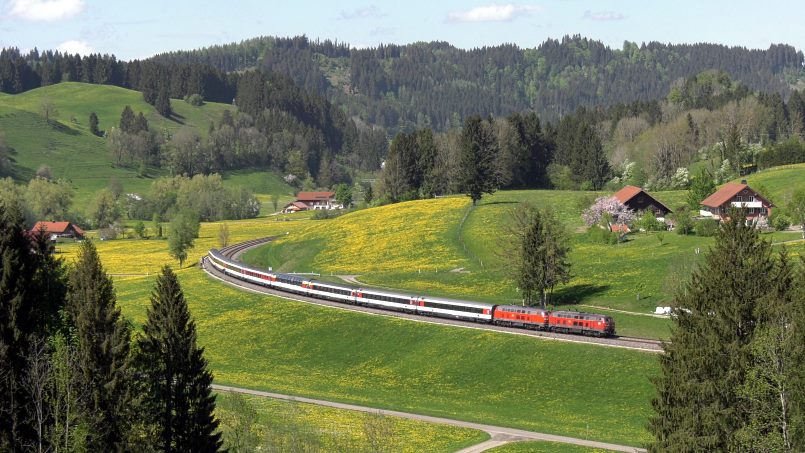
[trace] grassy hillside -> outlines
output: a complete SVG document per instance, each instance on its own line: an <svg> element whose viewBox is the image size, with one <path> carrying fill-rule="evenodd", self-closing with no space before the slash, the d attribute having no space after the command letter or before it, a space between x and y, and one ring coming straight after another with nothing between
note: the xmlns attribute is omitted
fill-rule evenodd
<svg viewBox="0 0 805 453"><path fill-rule="evenodd" d="M386 416L381 416L308 404L250 396L239 396L223 392L216 395L216 414L221 422L221 429L226 435L240 429L240 436L247 427L261 444L273 446L276 451L290 451L299 449L302 443L313 446L318 451L361 452L379 448L386 451L416 453L426 451L435 453L444 452L453 452L488 439L489 435L481 431ZM248 412L249 408L253 411L250 418Z"/></svg>
<svg viewBox="0 0 805 453"><path fill-rule="evenodd" d="M645 422L650 412L649 400L653 393L649 378L657 373L656 355L604 347L539 340L533 338L433 325L337 310L248 293L209 280L200 270L192 269L181 272L181 280L198 326L199 338L219 383L302 395L379 407L523 428L579 437L589 434L590 438L636 445L646 440ZM115 283L124 313L138 323L143 321L153 278L118 279Z"/></svg>
<svg viewBox="0 0 805 453"><path fill-rule="evenodd" d="M648 379L657 373L656 355L626 350L539 340L533 338L432 325L324 308L240 291L212 280L193 266L178 272L217 382L368 405L525 428L636 445L646 440L645 423L653 390ZM164 262L176 262L168 257L165 240L116 240L96 243L103 262L114 278L119 302L126 316L137 324L144 321L155 272ZM303 220L286 222L258 221L228 222L233 241L287 232L292 235L317 222ZM187 261L192 264L210 247L215 246L217 224L202 224L201 236ZM71 261L76 248L75 243L60 244L61 255ZM572 362L573 366L556 366Z"/></svg>
<svg viewBox="0 0 805 453"><path fill-rule="evenodd" d="M143 112L153 130L174 131L183 126L196 128L202 136L206 135L210 122L218 120L223 111L235 108L225 104L207 103L197 108L179 100L172 100L172 106L177 115L170 120L158 115L153 107L143 101L140 92L111 86L66 82L33 90L17 95L4 95L0 97L0 132L9 146L14 148L13 161L14 178L21 183L29 180L42 163L50 166L54 177L70 180L75 190L75 205L80 211L95 191L107 186L110 178L114 176L120 180L127 192L144 192L153 179L140 177L134 169L114 168L108 154L105 139L90 134L88 122L90 112L95 111L99 118L99 128L103 131L117 125L124 106L129 104L135 112ZM279 193L289 195L293 190L273 173L251 170L234 172L224 176L226 183L246 186L259 193ZM58 112L55 122L48 124L42 115L42 105L45 100L52 102ZM164 171L152 169L148 172L152 176L167 175Z"/></svg>
<svg viewBox="0 0 805 453"><path fill-rule="evenodd" d="M784 206L788 202L795 191L800 190L805 190L805 163L776 167L758 172L741 178L737 178L734 182L738 182L742 179L746 179L748 184L770 198L775 204Z"/></svg>
<svg viewBox="0 0 805 453"><path fill-rule="evenodd" d="M298 231L245 255L246 261L285 270L326 274L359 275L359 280L368 285L404 289L414 292L502 303L519 303L521 299L512 277L513 273L503 239L511 210L524 202L553 209L571 234L572 282L555 289L556 305L580 310L609 309L648 314L657 306L667 305L674 290L701 258L712 243L712 238L679 235L675 233L632 234L624 244L608 245L592 242L585 233L580 211L601 193L554 191L502 191L485 197L474 209L466 196L409 202L360 211L329 221L311 222ZM613 311L620 334L660 337L667 336L668 320ZM766 172L755 175L775 200L801 182L786 185L778 181L797 178L795 173L805 167L794 166L775 172ZM673 209L685 204L686 191L671 191L654 194ZM783 233L765 236L775 242L797 238ZM799 251L795 244L792 253Z"/></svg>

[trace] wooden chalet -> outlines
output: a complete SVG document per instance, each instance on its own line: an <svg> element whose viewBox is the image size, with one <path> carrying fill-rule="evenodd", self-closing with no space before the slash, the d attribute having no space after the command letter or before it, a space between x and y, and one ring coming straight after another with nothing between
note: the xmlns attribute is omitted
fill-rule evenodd
<svg viewBox="0 0 805 453"><path fill-rule="evenodd" d="M617 199L628 208L636 212L648 211L652 211L657 218L663 218L668 214L672 212L667 206L657 200L641 188L629 185L624 187L613 195Z"/></svg>
<svg viewBox="0 0 805 453"><path fill-rule="evenodd" d="M339 209L343 207L342 205L338 204L335 198L335 192L298 192L296 201L290 203L285 206L282 211L284 213L289 213L310 210L326 210Z"/></svg>
<svg viewBox="0 0 805 453"><path fill-rule="evenodd" d="M44 230L46 234L50 235L51 240L55 241L59 238L64 238L83 239L85 235L84 231L82 229L70 222L64 221L60 222L42 221L38 221L30 231L35 234L38 234L40 230Z"/></svg>
<svg viewBox="0 0 805 453"><path fill-rule="evenodd" d="M742 180L741 183L728 183L724 185L711 195L701 202L700 216L712 218L719 220L724 219L730 208L734 207L747 209L747 220L754 220L761 216L766 217L770 216L774 205L755 190L748 186L746 180Z"/></svg>

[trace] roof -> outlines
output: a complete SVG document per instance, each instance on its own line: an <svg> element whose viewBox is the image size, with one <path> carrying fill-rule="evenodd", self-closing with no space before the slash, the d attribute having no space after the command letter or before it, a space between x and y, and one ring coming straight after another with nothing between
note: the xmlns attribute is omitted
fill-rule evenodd
<svg viewBox="0 0 805 453"><path fill-rule="evenodd" d="M629 227L627 225L623 224L613 224L611 227L611 231L614 232L619 233L617 232L624 233L630 233L631 231Z"/></svg>
<svg viewBox="0 0 805 453"><path fill-rule="evenodd" d="M335 192L299 192L296 197L298 201L326 201L335 197Z"/></svg>
<svg viewBox="0 0 805 453"><path fill-rule="evenodd" d="M663 209L668 212L672 212L669 208L638 186L627 185L614 194L612 196L621 202L621 203L626 204L638 195L642 194L646 197L651 200L652 204L661 210Z"/></svg>
<svg viewBox="0 0 805 453"><path fill-rule="evenodd" d="M288 203L285 207L284 209L287 209L293 207L299 210L307 210L308 206L307 205L303 203L298 201L293 201L295 202Z"/></svg>
<svg viewBox="0 0 805 453"><path fill-rule="evenodd" d="M614 194L613 196L618 199L621 203L625 203L630 200L638 194L644 191L643 189L635 186L627 185Z"/></svg>
<svg viewBox="0 0 805 453"><path fill-rule="evenodd" d="M746 183L734 183L730 182L723 185L721 188L701 202L702 205L714 208L720 207L729 201L738 194L745 189L749 189L752 190ZM757 196L766 202L770 206L774 206L760 194L753 190Z"/></svg>
<svg viewBox="0 0 805 453"><path fill-rule="evenodd" d="M66 221L58 222L38 221L34 226L31 231L36 232L40 231L40 229L44 229L45 233L56 234L64 234L72 225L72 228L77 234L83 236L85 232L77 226L72 224Z"/></svg>

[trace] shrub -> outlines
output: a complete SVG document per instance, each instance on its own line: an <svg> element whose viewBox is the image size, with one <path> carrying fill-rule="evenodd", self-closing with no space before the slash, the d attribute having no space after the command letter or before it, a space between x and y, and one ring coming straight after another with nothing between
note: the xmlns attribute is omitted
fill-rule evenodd
<svg viewBox="0 0 805 453"><path fill-rule="evenodd" d="M191 105L195 106L199 106L203 105L204 102L202 97L198 94L193 94L185 97L185 102L186 102Z"/></svg>
<svg viewBox="0 0 805 453"><path fill-rule="evenodd" d="M666 225L655 217L654 213L650 211L645 211L637 222L637 226L638 226L647 232L656 231L666 231Z"/></svg>
<svg viewBox="0 0 805 453"><path fill-rule="evenodd" d="M618 242L618 233L613 232L604 228L597 226L593 226L588 229L587 235L590 241L596 243L606 244L613 245Z"/></svg>
<svg viewBox="0 0 805 453"><path fill-rule="evenodd" d="M695 223L695 232L697 236L710 237L714 236L719 228L719 222L713 219L701 219Z"/></svg>
<svg viewBox="0 0 805 453"><path fill-rule="evenodd" d="M694 230L694 225L692 216L689 210L685 207L679 207L673 215L673 217L675 224L675 230L677 234L684 235L692 234Z"/></svg>
<svg viewBox="0 0 805 453"><path fill-rule="evenodd" d="M783 213L778 213L778 211L774 211L771 217L770 222L771 220L771 225L774 229L778 231L782 231L788 229L791 225L791 219Z"/></svg>

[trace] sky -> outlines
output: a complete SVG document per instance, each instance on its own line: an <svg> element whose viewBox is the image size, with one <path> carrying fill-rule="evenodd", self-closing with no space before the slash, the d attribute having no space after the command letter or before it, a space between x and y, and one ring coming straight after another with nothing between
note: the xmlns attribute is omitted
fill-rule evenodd
<svg viewBox="0 0 805 453"><path fill-rule="evenodd" d="M805 6L802 0L696 0L551 0L514 2L409 0L388 2L359 0L320 1L280 0L212 1L166 0L0 0L0 47L56 49L73 53L109 53L126 60L148 57L165 51L186 50L239 41L259 36L293 36L337 40L355 47L368 47L383 43L405 44L420 41L446 41L458 47L467 48L513 43L524 48L536 47L547 39L576 34L601 41L613 48L622 48L624 41L676 43L706 42L765 49L771 44L784 43L802 49L805 45L805 28L801 23Z"/></svg>

